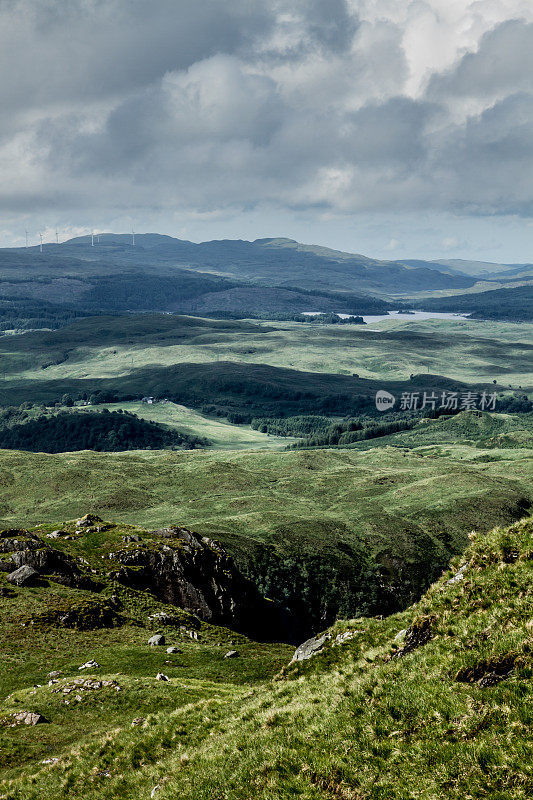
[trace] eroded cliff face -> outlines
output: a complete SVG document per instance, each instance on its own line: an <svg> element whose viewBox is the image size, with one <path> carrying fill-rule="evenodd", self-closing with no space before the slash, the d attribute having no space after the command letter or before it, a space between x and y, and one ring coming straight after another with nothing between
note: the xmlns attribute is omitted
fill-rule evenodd
<svg viewBox="0 0 533 800"><path fill-rule="evenodd" d="M44 535L55 540L53 545L41 535L24 530L0 531L0 570L12 574L22 567L32 572L20 576L19 586L53 582L98 593L120 584L129 588L149 593L162 602L174 605L211 624L230 628L258 640L294 640L289 619L279 606L263 598L254 583L242 574L231 557L218 542L178 526L154 531L118 536L116 526L102 523L100 519L87 516L74 525L72 529ZM81 539L90 547L90 535L109 531L109 540L88 560L64 551Z"/></svg>
<svg viewBox="0 0 533 800"><path fill-rule="evenodd" d="M150 534L161 543L148 545L131 541L127 547L110 553L108 557L122 566L108 575L114 580L137 589L149 591L165 602L187 610L209 623L230 627L260 639L283 638L284 630L277 630L282 623L282 617L275 604L263 599L254 584L240 573L232 558L218 542L181 527L170 527Z"/></svg>

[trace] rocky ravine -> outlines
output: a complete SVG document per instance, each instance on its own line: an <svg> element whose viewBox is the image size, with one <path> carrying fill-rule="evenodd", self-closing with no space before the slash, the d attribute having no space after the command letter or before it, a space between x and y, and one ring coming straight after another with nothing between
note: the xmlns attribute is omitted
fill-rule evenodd
<svg viewBox="0 0 533 800"><path fill-rule="evenodd" d="M93 514L76 521L73 532L67 529L45 534L20 529L0 531L0 571L7 573L7 582L18 587L49 581L98 593L117 584L133 589L148 592L163 602L174 605L193 614L205 622L234 629L257 640L282 640L288 637L288 621L276 604L263 598L254 584L239 571L233 560L219 543L182 527L170 527L162 530L134 533L120 537L120 547L113 547L113 536L109 537L110 550L92 562L66 553L60 548L72 540L115 529L116 525L106 524ZM53 546L42 537L55 539Z"/></svg>

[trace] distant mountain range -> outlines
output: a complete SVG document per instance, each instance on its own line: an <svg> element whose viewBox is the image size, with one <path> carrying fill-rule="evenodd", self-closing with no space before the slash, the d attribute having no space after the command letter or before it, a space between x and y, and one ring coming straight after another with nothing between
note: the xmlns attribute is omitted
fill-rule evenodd
<svg viewBox="0 0 533 800"><path fill-rule="evenodd" d="M1 300L43 302L92 311L161 311L195 313L300 313L307 311L373 313L397 306L398 300L419 294L456 295L475 290L479 281L483 281L482 289L513 287L533 280L533 265L492 264L470 261L384 261L313 245L302 244L290 239L225 240L196 243L157 234L136 234L134 246L131 234L108 234L75 238L61 244L45 244L41 253L39 247L0 249L0 296Z"/></svg>
<svg viewBox="0 0 533 800"><path fill-rule="evenodd" d="M397 263L403 264L417 268L431 268L448 274L474 277L479 280L495 280L503 278L531 277L533 273L533 264L502 264L489 262L458 259L440 260L429 261L408 259Z"/></svg>

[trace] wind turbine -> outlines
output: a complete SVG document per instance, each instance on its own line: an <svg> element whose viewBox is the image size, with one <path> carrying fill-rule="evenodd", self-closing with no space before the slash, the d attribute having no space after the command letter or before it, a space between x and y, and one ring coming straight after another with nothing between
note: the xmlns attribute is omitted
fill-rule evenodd
<svg viewBox="0 0 533 800"><path fill-rule="evenodd" d="M56 227L56 244L59 244L58 231Z"/></svg>
<svg viewBox="0 0 533 800"><path fill-rule="evenodd" d="M42 254L43 250L43 237L42 233L39 234L40 238L40 251Z"/></svg>
<svg viewBox="0 0 533 800"><path fill-rule="evenodd" d="M132 229L132 245L134 248L135 244L135 233L133 227Z"/></svg>
<svg viewBox="0 0 533 800"><path fill-rule="evenodd" d="M28 232L29 231L25 230L25 246L27 250L28 248Z"/></svg>
<svg viewBox="0 0 533 800"><path fill-rule="evenodd" d="M95 247L94 246L94 232L92 232L91 235L91 246Z"/></svg>

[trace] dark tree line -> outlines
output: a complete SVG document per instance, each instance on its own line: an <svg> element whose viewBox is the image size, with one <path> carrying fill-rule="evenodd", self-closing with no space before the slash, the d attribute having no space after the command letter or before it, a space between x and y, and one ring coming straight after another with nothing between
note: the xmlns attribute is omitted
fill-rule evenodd
<svg viewBox="0 0 533 800"><path fill-rule="evenodd" d="M263 433L279 436L295 436L302 437L317 433L328 429L332 423L330 418L316 415L299 415L283 418L254 418L251 422L251 427Z"/></svg>
<svg viewBox="0 0 533 800"><path fill-rule="evenodd" d="M82 450L89 450L114 452L139 449L191 449L208 444L207 440L185 434L139 418L128 412L110 412L105 410L101 412L64 412L49 416L42 415L36 418L8 424L6 420L0 420L0 448L53 453Z"/></svg>
<svg viewBox="0 0 533 800"><path fill-rule="evenodd" d="M403 420L390 421L379 423L362 423L356 420L350 420L332 425L324 431L315 433L302 441L290 445L294 449L311 447L332 446L345 446L350 444L393 434L411 429L416 423L415 419L408 418Z"/></svg>
<svg viewBox="0 0 533 800"><path fill-rule="evenodd" d="M15 330L25 330L47 328L56 329L65 326L82 317L91 316L95 313L86 310L70 308L66 305L61 305L39 300L18 297L0 296L0 331Z"/></svg>
<svg viewBox="0 0 533 800"><path fill-rule="evenodd" d="M340 316L333 312L326 312L315 314L309 314L285 312L260 312L253 310L239 312L237 311L214 310L212 311L191 312L191 316L212 317L216 319L241 320L242 319L255 319L267 321L290 321L303 323L326 324L365 324L363 317L355 313L346 318ZM372 309L372 313L388 314L388 311L376 311L376 309Z"/></svg>

